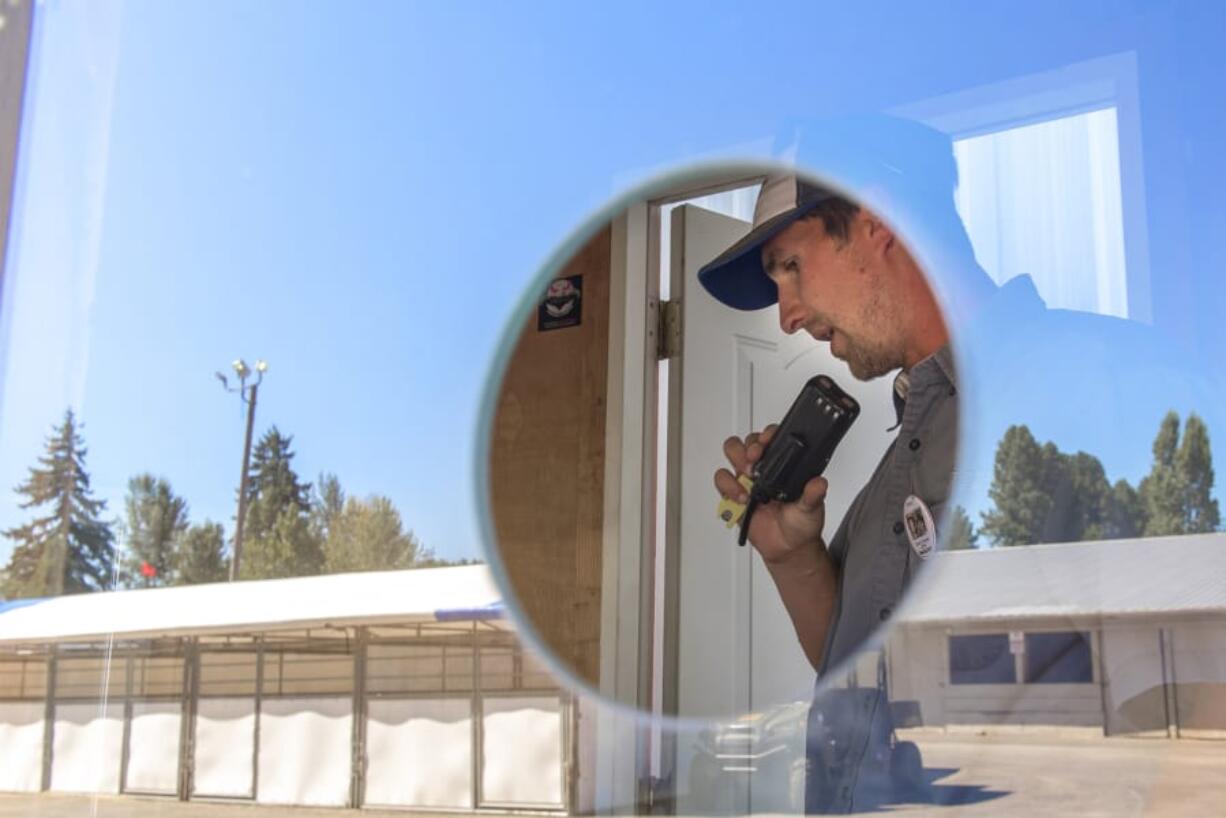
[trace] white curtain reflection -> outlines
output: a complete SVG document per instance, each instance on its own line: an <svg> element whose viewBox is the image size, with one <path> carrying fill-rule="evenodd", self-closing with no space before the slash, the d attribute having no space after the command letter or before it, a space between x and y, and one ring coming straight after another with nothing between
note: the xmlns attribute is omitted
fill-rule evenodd
<svg viewBox="0 0 1226 818"><path fill-rule="evenodd" d="M956 140L954 146L960 180L956 201L981 265L1000 284L1020 274L1030 275L1047 306L1128 317L1116 108L1112 107Z"/></svg>

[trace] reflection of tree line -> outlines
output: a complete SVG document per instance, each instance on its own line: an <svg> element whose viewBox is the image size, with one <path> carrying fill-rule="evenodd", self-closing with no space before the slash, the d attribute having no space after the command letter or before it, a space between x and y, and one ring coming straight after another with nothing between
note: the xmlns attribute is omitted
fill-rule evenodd
<svg viewBox="0 0 1226 818"><path fill-rule="evenodd" d="M3 533L16 544L0 583L5 598L38 597L111 588L193 584L226 579L229 555L222 524L210 521L191 524L188 506L165 479L144 473L129 479L124 521L104 520L105 502L92 497L82 438L71 409L46 442L45 452L17 490L23 509L34 509L34 519ZM1190 414L1181 432L1179 415L1170 411L1162 421L1153 444L1153 467L1135 488L1122 478L1111 485L1098 458L1083 452L1066 454L1049 441L1040 445L1025 425L1009 427L998 446L990 495L993 505L975 526L961 506L951 511L948 549L1156 536L1214 531L1221 525L1219 505L1212 497L1214 477L1208 431L1198 415ZM293 468L292 438L273 427L255 445L252 460L241 578L250 579L444 565L404 527L398 511L388 497L347 498L336 475L322 473L314 486L302 482ZM124 551L116 555L117 538Z"/></svg>
<svg viewBox="0 0 1226 818"><path fill-rule="evenodd" d="M126 587L184 585L226 580L229 555L222 524L210 521L191 524L187 502L173 492L168 480L145 473L129 479L124 520L104 520L105 502L93 498L85 463L86 449L71 409L46 442L45 451L16 492L23 497L20 508L35 510L32 521L3 532L16 546L0 580L4 598L27 598ZM452 564L437 558L403 527L399 512L388 497L347 498L336 475L323 473L314 486L302 482L293 467L292 438L271 427L257 443L252 454L241 573L243 580L353 571L384 570Z"/></svg>
<svg viewBox="0 0 1226 818"><path fill-rule="evenodd" d="M1180 435L1180 416L1172 410L1163 418L1153 445L1152 469L1135 488L1122 478L1111 485L1098 458L1084 452L1064 454L1051 441L1040 445L1025 425L1009 427L998 446L989 497L995 505L981 516L981 526L975 527L962 507L953 509L947 548L959 549L979 547L981 534L991 546L1001 546L1158 536L1216 531L1221 523L1219 505L1212 497L1214 477L1208 430L1198 415L1190 414Z"/></svg>

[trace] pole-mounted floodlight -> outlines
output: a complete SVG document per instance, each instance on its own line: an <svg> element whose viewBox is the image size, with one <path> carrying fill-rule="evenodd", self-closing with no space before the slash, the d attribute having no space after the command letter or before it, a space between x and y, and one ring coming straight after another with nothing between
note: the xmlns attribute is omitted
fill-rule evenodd
<svg viewBox="0 0 1226 818"><path fill-rule="evenodd" d="M238 387L231 387L228 380L221 372L214 373L227 391L238 393L248 408L238 502L238 510L236 522L233 551L230 566L229 577L231 581L238 579L242 548L247 499L248 472L254 420L258 389L268 368L267 361L257 360L255 367L256 378L251 384L247 382L252 371L241 357L232 362L232 367L239 380Z"/></svg>

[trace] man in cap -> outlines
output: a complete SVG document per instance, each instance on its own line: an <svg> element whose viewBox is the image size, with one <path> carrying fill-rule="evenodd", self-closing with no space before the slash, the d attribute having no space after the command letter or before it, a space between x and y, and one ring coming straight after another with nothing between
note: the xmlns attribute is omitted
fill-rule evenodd
<svg viewBox="0 0 1226 818"><path fill-rule="evenodd" d="M1148 429L1170 408L1199 412L1214 429L1225 423L1218 405L1219 382L1188 362L1160 334L1136 322L1046 307L1028 275L1016 276L998 287L979 265L953 200L958 174L949 137L916 122L873 115L810 125L799 132L800 160L840 170L842 182L864 195L865 206L796 173L775 174L762 185L750 233L699 271L700 281L713 296L733 309L752 310L776 305L783 332L808 332L863 381L895 372L893 393L899 432L829 540L824 536L826 479L812 478L797 502L759 507L747 532L773 579L807 657L820 677L852 658L892 612L935 540L916 535L939 525L950 495L961 398L969 453L959 463L964 473L992 474L992 455L1005 430L1016 423L1056 431L1073 446L1092 452L1111 451L1127 430ZM861 770L890 732L887 697L880 681L875 695L865 696L860 714L842 721L837 764L813 744L817 714L845 708L837 697L819 692L811 709L806 811L845 812L883 797ZM716 488L724 497L747 500L735 474L749 474L774 431L770 427L724 443L730 466L715 473ZM1067 502L1037 510L1042 541L1058 541ZM940 278L942 310L916 257L920 245L927 270ZM904 246L893 225L905 228L918 245ZM950 337L955 336L962 372L955 374Z"/></svg>
<svg viewBox="0 0 1226 818"><path fill-rule="evenodd" d="M829 542L824 538L826 479L812 478L796 503L767 503L751 518L749 534L775 583L809 661L820 674L853 654L875 627L888 618L922 557L903 523L904 503L912 496L932 515L948 497L956 439L956 389L948 329L931 287L913 256L882 218L833 191L791 173L771 177L763 184L750 233L699 272L701 282L716 298L736 309L758 309L777 303L780 326L785 333L807 332L847 365L853 377L866 381L897 371L894 388L899 434ZM732 468L717 471L715 485L722 495L745 501L745 492L734 473L749 474L774 431L772 426L762 432L728 439L724 449Z"/></svg>
<svg viewBox="0 0 1226 818"><path fill-rule="evenodd" d="M777 304L779 324L785 333L807 332L847 365L853 377L865 381L896 372L893 392L899 432L830 540L824 539L826 478L811 478L796 503L765 503L751 519L748 535L767 567L807 657L819 676L855 655L876 627L889 618L910 579L935 545L935 519L949 495L957 436L957 401L950 332L936 298L914 256L882 218L832 190L790 173L768 177L760 192L750 233L700 271L700 280L715 297L734 309L753 310ZM835 740L842 763L832 764L828 753L810 752L806 805L809 812L850 809L860 759L882 749L865 747L888 732L884 691L869 691L861 699L815 701L810 717L833 706L845 728ZM775 431L770 427L742 438L730 437L723 447L731 467L715 473L716 487L723 496L748 501L736 474L749 474Z"/></svg>

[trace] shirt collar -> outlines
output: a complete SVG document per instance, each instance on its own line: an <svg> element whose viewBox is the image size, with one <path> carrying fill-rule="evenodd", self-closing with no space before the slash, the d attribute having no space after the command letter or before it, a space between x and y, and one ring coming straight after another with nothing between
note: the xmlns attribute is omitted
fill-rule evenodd
<svg viewBox="0 0 1226 818"><path fill-rule="evenodd" d="M896 424L887 431L891 431L901 425L905 405L911 391L912 385L916 383L925 384L942 375L951 386L956 386L955 368L951 349L948 342L932 354L914 365L911 369L898 371L894 379L892 396L896 414Z"/></svg>

